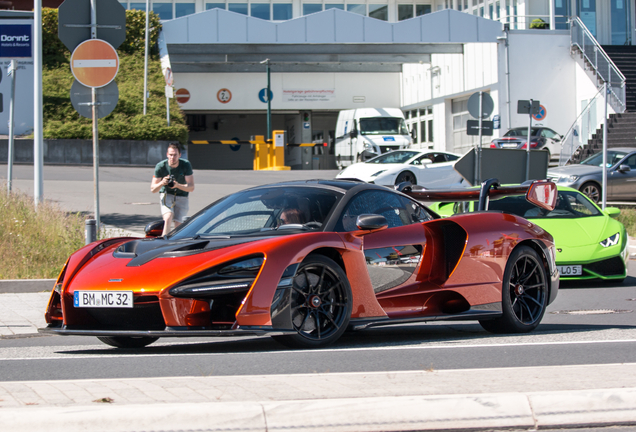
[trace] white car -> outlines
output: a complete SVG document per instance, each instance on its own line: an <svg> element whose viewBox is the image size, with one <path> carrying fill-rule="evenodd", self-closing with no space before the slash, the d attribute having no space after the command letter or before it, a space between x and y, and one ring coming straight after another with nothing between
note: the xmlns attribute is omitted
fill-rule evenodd
<svg viewBox="0 0 636 432"><path fill-rule="evenodd" d="M453 188L470 186L453 167L456 161L461 155L449 152L429 150L424 151L410 150L397 150L383 154L364 162L353 164L342 171L335 177L341 179L356 179L381 185L395 185L407 181L428 188Z"/></svg>

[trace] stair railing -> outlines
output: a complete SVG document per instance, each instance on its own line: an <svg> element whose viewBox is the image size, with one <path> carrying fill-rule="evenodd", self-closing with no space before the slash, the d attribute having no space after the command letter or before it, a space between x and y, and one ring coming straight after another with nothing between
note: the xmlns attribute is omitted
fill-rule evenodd
<svg viewBox="0 0 636 432"><path fill-rule="evenodd" d="M566 165L577 151L582 151L584 147L592 137L592 136L603 123L603 105L605 101L603 93L603 88L601 88L585 107L561 140L561 150L559 158L559 166Z"/></svg>
<svg viewBox="0 0 636 432"><path fill-rule="evenodd" d="M583 23L579 17L573 17L570 22L571 45L578 48L584 57L597 75L603 81L608 83L610 87L610 93L609 102L613 109L618 113L623 113L626 109L626 81L625 77L598 43L592 34Z"/></svg>

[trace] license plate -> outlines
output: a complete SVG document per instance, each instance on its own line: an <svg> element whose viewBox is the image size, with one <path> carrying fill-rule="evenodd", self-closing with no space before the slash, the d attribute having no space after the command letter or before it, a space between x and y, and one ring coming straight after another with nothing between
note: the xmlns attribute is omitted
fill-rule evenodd
<svg viewBox="0 0 636 432"><path fill-rule="evenodd" d="M502 148L517 148L518 145L514 143L504 143L503 145L502 143Z"/></svg>
<svg viewBox="0 0 636 432"><path fill-rule="evenodd" d="M559 269L560 276L577 276L582 275L582 266L580 265L567 265L565 266L558 266L558 271Z"/></svg>
<svg viewBox="0 0 636 432"><path fill-rule="evenodd" d="M118 308L133 308L133 291L74 291L74 307Z"/></svg>

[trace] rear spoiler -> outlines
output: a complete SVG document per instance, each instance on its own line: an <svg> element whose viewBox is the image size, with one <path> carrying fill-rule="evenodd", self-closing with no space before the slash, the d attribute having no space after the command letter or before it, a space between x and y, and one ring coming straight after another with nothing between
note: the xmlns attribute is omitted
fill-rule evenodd
<svg viewBox="0 0 636 432"><path fill-rule="evenodd" d="M490 199L494 199L501 198L505 196L512 196L525 195L528 201L542 208L552 211L556 204L557 192L555 183L546 180L532 181L526 182L520 185L508 186L501 186L497 179L492 178L484 181L479 189L474 188L459 190L430 190L412 185L406 182L395 186L397 190L419 201L441 201L446 202L469 201L479 201L478 211L484 211L488 209L488 203Z"/></svg>

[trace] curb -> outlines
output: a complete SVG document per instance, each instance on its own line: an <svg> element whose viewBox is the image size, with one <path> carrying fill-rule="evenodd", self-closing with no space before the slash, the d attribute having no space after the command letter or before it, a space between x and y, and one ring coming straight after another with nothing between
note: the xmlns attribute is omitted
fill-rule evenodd
<svg viewBox="0 0 636 432"><path fill-rule="evenodd" d="M139 431L194 430L233 432L316 431L328 430L332 432L457 430L462 429L477 430L511 428L591 427L636 424L636 388L629 389L523 393L474 394L443 396L409 396L341 399L250 402L209 402L193 404L111 405L60 407L30 407L3 409L0 416L6 430L20 430L58 432L93 431L130 432Z"/></svg>
<svg viewBox="0 0 636 432"><path fill-rule="evenodd" d="M0 294L7 293L27 293L50 292L55 284L56 279L8 279L4 280L0 280Z"/></svg>

